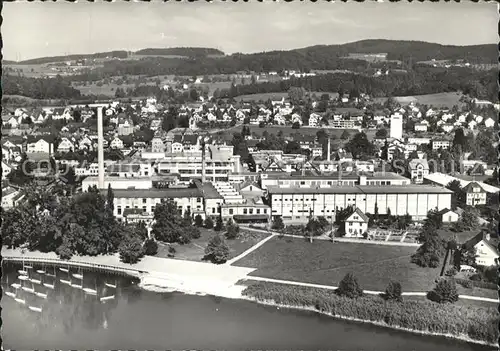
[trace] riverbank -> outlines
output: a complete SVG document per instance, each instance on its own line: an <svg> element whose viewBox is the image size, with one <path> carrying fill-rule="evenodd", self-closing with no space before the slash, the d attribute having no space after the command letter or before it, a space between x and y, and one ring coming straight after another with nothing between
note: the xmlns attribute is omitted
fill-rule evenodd
<svg viewBox="0 0 500 351"><path fill-rule="evenodd" d="M388 328L424 335L440 336L493 347L498 347L498 313L494 310L469 306L442 305L428 301L405 301L401 303L387 302L380 297L368 296L356 299L352 299L336 296L331 292L315 288L297 287L268 283L250 284L242 293L244 299L267 305L279 307L312 311L340 319L371 324Z"/></svg>

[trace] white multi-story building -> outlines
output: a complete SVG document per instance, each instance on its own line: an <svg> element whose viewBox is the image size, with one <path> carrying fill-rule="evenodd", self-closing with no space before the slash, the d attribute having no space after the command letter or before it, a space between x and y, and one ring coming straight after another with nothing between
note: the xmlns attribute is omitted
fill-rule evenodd
<svg viewBox="0 0 500 351"><path fill-rule="evenodd" d="M432 140L432 146L433 150L436 150L441 149L445 150L449 149L451 145L451 141L447 140Z"/></svg>
<svg viewBox="0 0 500 351"><path fill-rule="evenodd" d="M326 188L314 187L305 188L293 187L268 187L268 194L271 204L273 217L280 216L286 221L307 222L310 216L323 216L331 219L336 211L349 206L354 206L358 208L364 213L374 213L376 206L379 214L387 214L389 209L391 214L401 216L408 214L415 220L421 220L425 219L429 210L433 209L442 210L446 208L451 208L451 197L453 192L445 188L430 186L342 186Z"/></svg>
<svg viewBox="0 0 500 351"><path fill-rule="evenodd" d="M27 150L26 148L27 153L43 153L52 154L54 151L54 144L42 138L41 138L36 141L29 143L27 143Z"/></svg>
<svg viewBox="0 0 500 351"><path fill-rule="evenodd" d="M403 131L403 116L399 113L394 113L390 118L390 137L393 138L400 140L402 139Z"/></svg>
<svg viewBox="0 0 500 351"><path fill-rule="evenodd" d="M233 155L233 146L217 145L209 145L205 154L205 171L206 181L214 182L221 181L227 181L229 173L239 173L241 170L240 155ZM181 153L167 153L157 164L158 174L165 174L174 173L180 175L180 182L188 182L193 179L200 179L202 176L202 151L190 151Z"/></svg>
<svg viewBox="0 0 500 351"><path fill-rule="evenodd" d="M104 182L104 188L107 189L110 184L113 191L118 190L135 190L140 191L151 190L153 187L153 181L151 177L105 177ZM90 188L94 186L98 186L98 177L93 176L89 176L82 181L82 191L85 192Z"/></svg>
<svg viewBox="0 0 500 351"><path fill-rule="evenodd" d="M188 210L193 214L204 211L203 194L198 188L175 188L171 189L113 189L114 197L114 215L118 218L123 218L123 212L127 209L140 209L143 213L150 214L154 213L155 206L170 199L176 202L178 208L183 214Z"/></svg>

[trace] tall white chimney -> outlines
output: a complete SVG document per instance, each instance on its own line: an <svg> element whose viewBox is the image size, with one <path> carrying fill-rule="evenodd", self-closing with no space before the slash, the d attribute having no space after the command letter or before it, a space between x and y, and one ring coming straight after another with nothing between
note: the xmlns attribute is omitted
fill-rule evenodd
<svg viewBox="0 0 500 351"><path fill-rule="evenodd" d="M330 162L331 160L331 140L332 139L328 138L327 151L327 161Z"/></svg>
<svg viewBox="0 0 500 351"><path fill-rule="evenodd" d="M104 164L103 133L103 108L98 106L97 112L98 134L98 189L105 189L104 184Z"/></svg>

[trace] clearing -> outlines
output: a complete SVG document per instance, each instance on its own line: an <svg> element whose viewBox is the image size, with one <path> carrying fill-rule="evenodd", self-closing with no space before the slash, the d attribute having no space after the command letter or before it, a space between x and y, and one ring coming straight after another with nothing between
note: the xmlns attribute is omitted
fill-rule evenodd
<svg viewBox="0 0 500 351"><path fill-rule="evenodd" d="M201 261L204 256L204 251L210 238L217 233L213 230L209 230L204 228L200 228L201 235L200 238L193 240L191 243L183 245L179 244L172 244L171 246L175 247L176 252L173 258L182 260L197 261ZM226 242L230 250L230 259L239 255L256 244L263 239L268 236L267 234L242 230L241 229L238 238L231 240L226 239ZM161 257L165 258L168 257L168 247L170 246L159 242L158 253L155 257Z"/></svg>
<svg viewBox="0 0 500 351"><path fill-rule="evenodd" d="M463 94L460 92L446 92L444 93L440 93L421 95L408 96L404 96L394 97L395 100L401 104L406 105L412 102L427 105L431 105L435 107L444 107L451 108L456 104L460 109L463 104L459 100ZM387 97L383 97L381 98L373 98L374 102L383 103L387 100Z"/></svg>

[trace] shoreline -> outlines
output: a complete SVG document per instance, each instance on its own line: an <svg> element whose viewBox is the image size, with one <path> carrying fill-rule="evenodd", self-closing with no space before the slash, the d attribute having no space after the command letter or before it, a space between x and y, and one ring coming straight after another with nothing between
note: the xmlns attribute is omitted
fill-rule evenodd
<svg viewBox="0 0 500 351"><path fill-rule="evenodd" d="M242 300L254 302L263 305L304 311L314 312L340 320L350 321L354 322L374 325L385 328L407 332L415 334L433 336L444 337L450 339L458 340L462 342L472 343L485 346L489 346L498 348L500 344L494 344L479 340L472 339L465 335L456 335L448 333L440 333L406 328L395 325L391 325L381 321L365 320L352 317L331 314L331 313L321 311L311 306L300 306L286 305L277 303L273 300L260 300L256 298L248 296L242 296Z"/></svg>
<svg viewBox="0 0 500 351"><path fill-rule="evenodd" d="M134 278L139 278L138 287L144 290L160 293L166 293L177 292L189 295L207 296L215 296L230 299L234 299L243 300L270 306L286 308L294 310L299 310L316 312L334 318L361 323L366 323L386 328L413 333L413 334L437 336L486 346L497 347L498 349L499 344L495 344L480 340L476 340L464 335L458 335L447 333L432 332L415 329L404 328L397 325L391 325L382 321L366 320L340 315L336 315L318 310L314 306L288 305L276 303L274 300L262 300L242 293L248 286L237 284L230 284L229 282L193 279L196 277L181 276L174 274L162 274L137 270L130 270L124 267L112 269L107 267L101 267L102 270L112 274L118 272ZM62 261L58 262L41 262L41 260L25 258L26 261L30 261L42 264L46 263L62 266L66 263ZM4 260L8 262L20 263L18 260L8 258ZM79 265L76 261L71 265ZM94 268L86 266L93 270Z"/></svg>

